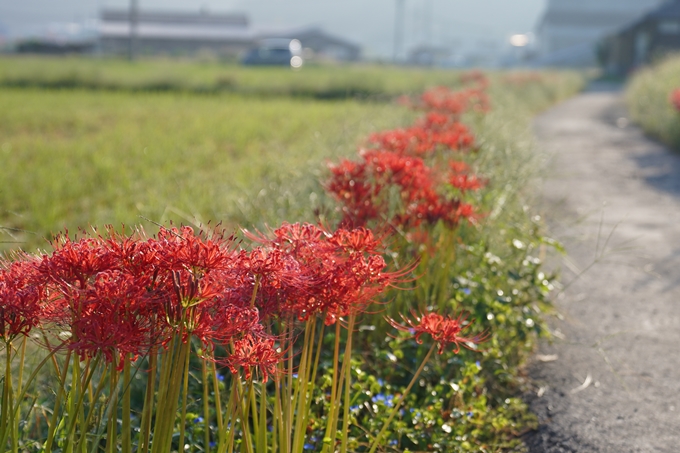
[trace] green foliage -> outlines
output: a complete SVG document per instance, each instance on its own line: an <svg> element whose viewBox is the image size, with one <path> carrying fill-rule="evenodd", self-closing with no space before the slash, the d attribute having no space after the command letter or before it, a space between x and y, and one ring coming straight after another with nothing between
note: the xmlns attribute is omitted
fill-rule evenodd
<svg viewBox="0 0 680 453"><path fill-rule="evenodd" d="M626 91L626 103L633 120L643 127L645 132L677 150L680 150L680 114L673 106L670 101L670 96L672 92L680 87L680 56L676 55L667 58L648 68L643 69L636 73L630 81Z"/></svg>

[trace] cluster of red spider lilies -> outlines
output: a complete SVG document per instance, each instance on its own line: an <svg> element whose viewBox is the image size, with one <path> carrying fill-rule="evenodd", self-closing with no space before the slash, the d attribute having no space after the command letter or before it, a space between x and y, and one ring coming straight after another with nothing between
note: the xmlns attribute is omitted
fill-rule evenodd
<svg viewBox="0 0 680 453"><path fill-rule="evenodd" d="M308 224L285 224L267 233L246 233L243 241L214 229L198 232L190 228L163 228L152 238L137 230L130 234L109 230L76 239L61 234L53 242L53 252L42 255L19 254L0 262L0 338L5 361L0 418L0 448L14 452L27 451L26 439L34 439L34 451L168 452L189 450L224 452L302 452L308 444L306 439L321 356L329 356L332 366L322 451L346 451L349 414L351 387L350 364L356 321L384 291L411 277L413 266L389 272L383 257L389 232L440 225L453 230L463 221L476 219L476 209L464 199L467 192L481 188L485 182L454 156L475 151L474 134L460 121L463 112L488 110L485 77L474 73L466 82L475 86L456 92L439 87L424 94L413 106L427 111L412 127L373 134L356 161L345 160L331 166L326 186L342 207L341 227L335 230ZM421 341L426 333L434 341L412 384L436 347L471 345L484 338L462 335L468 324L464 317L414 312L413 319L404 318L404 325L390 318L389 324ZM202 415L191 419L203 425L201 437L188 443L186 430L188 398L196 391L202 404ZM384 429L364 448L375 451L410 386L398 401ZM52 393L39 395L35 383L49 374ZM327 329L335 331L333 346L323 343ZM376 237L367 227L378 227L384 233ZM141 386L141 396L132 400L132 390Z"/></svg>
<svg viewBox="0 0 680 453"><path fill-rule="evenodd" d="M360 150L358 160L345 160L330 165L331 177L325 185L341 206L344 225L383 225L408 231L424 224L431 226L442 220L452 230L463 220L475 219L475 208L461 197L466 191L480 189L485 182L473 173L466 163L457 159L460 154L476 151L474 134L460 120L461 115L469 110L488 111L489 103L485 90L487 81L482 75L473 75L476 87L454 92L442 87L427 92L413 105L427 113L411 127L376 133L370 137L365 148Z"/></svg>

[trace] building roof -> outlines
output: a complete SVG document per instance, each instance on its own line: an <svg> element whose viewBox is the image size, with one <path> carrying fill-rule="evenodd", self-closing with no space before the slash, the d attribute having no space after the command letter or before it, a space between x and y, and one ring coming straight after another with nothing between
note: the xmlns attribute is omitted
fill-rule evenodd
<svg viewBox="0 0 680 453"><path fill-rule="evenodd" d="M135 35L140 38L154 39L183 40L222 41L251 42L254 38L254 33L248 26L248 18L242 14L183 13L177 12L151 11L139 11L136 16ZM122 38L130 36L131 29L129 10L104 9L101 14L101 20L98 27L99 35L105 38Z"/></svg>
<svg viewBox="0 0 680 453"><path fill-rule="evenodd" d="M195 13L164 11L137 11L136 18L138 23L149 23L169 25L221 26L238 27L247 27L249 24L248 18L245 14L239 13L217 13L199 12ZM130 9L104 9L101 13L101 21L108 23L130 23Z"/></svg>
<svg viewBox="0 0 680 453"><path fill-rule="evenodd" d="M541 26L559 26L564 25L569 26L590 27L610 27L614 24L625 23L630 20L631 14L625 11L571 11L547 10L542 19Z"/></svg>
<svg viewBox="0 0 680 453"><path fill-rule="evenodd" d="M634 29L639 25L649 20L655 20L659 21L668 20L680 20L680 0L671 0L643 16L628 24L624 27L617 31L611 36L616 36L627 33Z"/></svg>
<svg viewBox="0 0 680 453"><path fill-rule="evenodd" d="M203 27L192 25L183 26L179 25L171 25L139 23L135 28L135 35L141 38L164 39L199 40L220 41L238 41L249 42L254 39L253 32L247 29L237 28L215 27ZM129 37L131 32L129 23L110 23L104 22L99 24L99 32L101 37Z"/></svg>

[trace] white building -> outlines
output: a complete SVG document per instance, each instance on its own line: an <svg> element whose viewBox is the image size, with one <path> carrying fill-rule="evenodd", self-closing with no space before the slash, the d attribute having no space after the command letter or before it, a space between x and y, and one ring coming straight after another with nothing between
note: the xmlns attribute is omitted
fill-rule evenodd
<svg viewBox="0 0 680 453"><path fill-rule="evenodd" d="M665 0L548 0L547 8L537 27L538 63L550 65L583 66L591 66L596 64L597 60L596 52L598 41L606 35L610 34L641 17L645 13L663 3Z"/></svg>

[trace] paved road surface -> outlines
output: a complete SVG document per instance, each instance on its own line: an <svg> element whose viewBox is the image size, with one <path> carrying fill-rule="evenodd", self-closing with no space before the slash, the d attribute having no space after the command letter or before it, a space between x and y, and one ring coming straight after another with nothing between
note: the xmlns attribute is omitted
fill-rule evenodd
<svg viewBox="0 0 680 453"><path fill-rule="evenodd" d="M538 384L528 401L541 422L539 430L526 438L531 453L577 452L581 453L680 452L680 158L644 137L638 128L628 124L620 92L600 85L537 118L535 129L552 162L544 184L545 214L553 235L566 245L569 256L561 261L564 283L568 285L556 302L564 319L553 323L558 335L563 338L542 346L529 371ZM593 264L580 278L575 276Z"/></svg>

